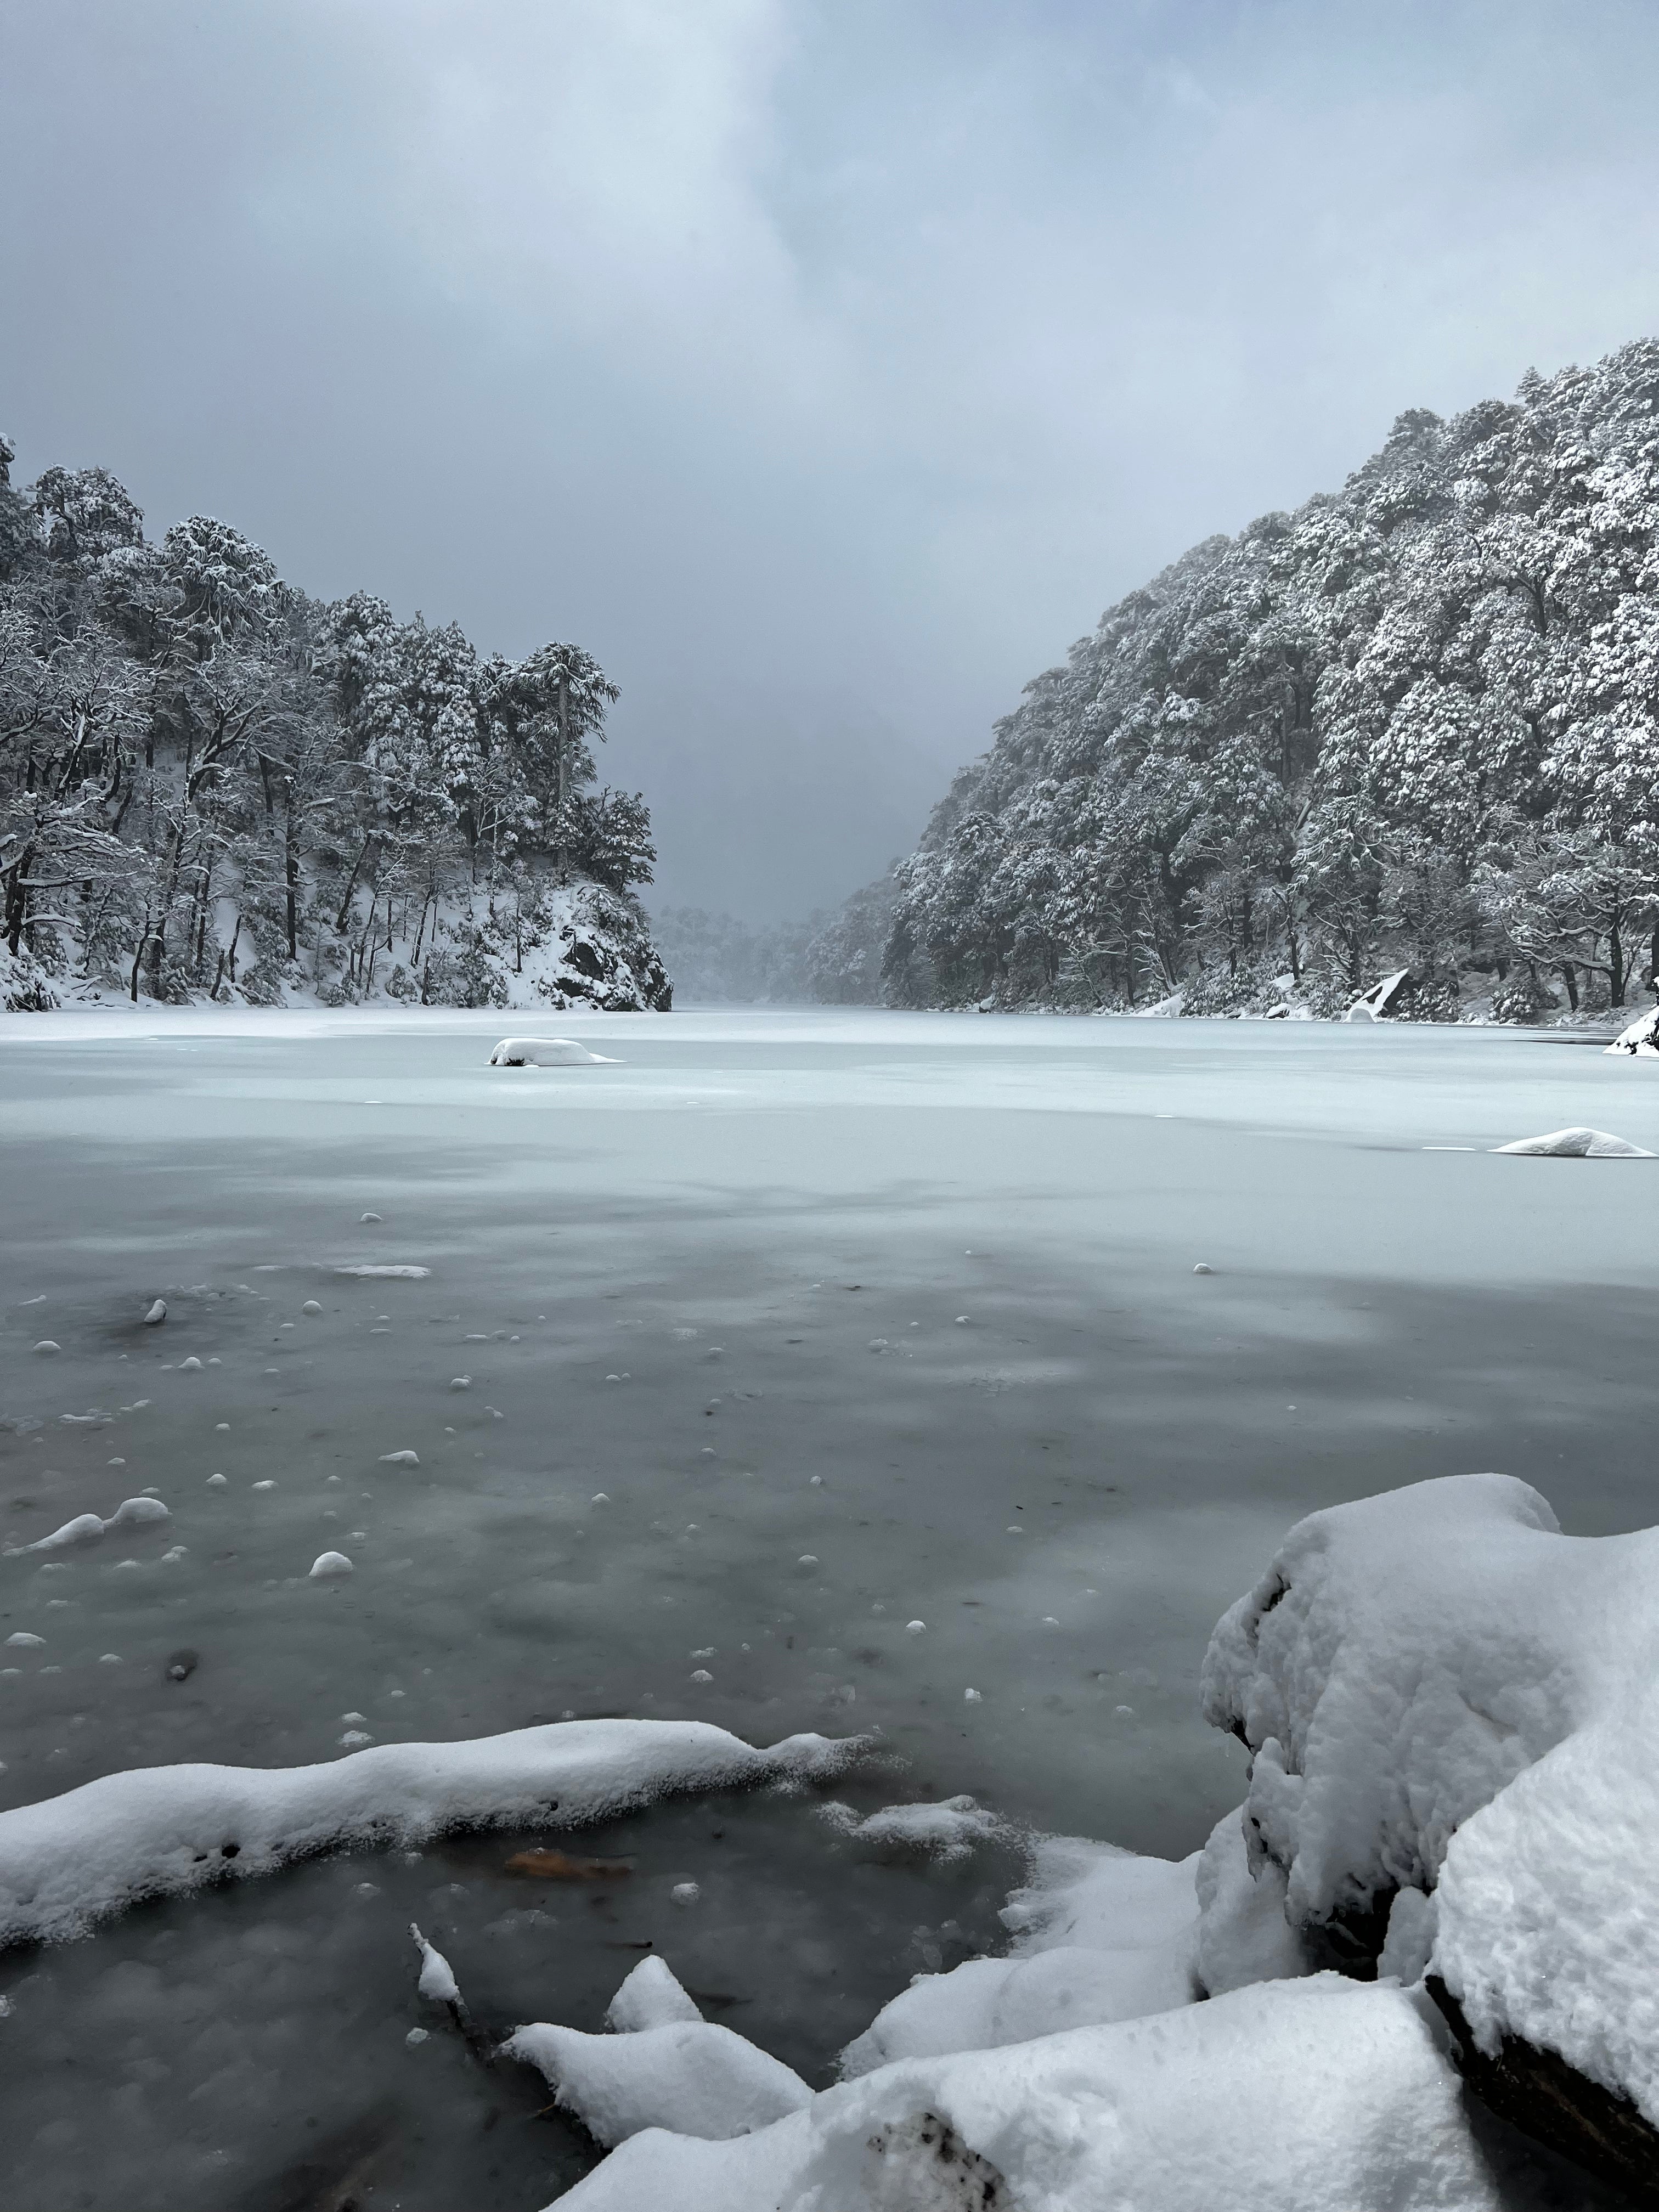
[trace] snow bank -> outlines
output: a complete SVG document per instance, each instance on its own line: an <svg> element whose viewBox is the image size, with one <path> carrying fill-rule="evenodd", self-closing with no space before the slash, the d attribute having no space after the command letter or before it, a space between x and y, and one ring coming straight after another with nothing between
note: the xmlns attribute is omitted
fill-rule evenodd
<svg viewBox="0 0 1659 2212"><path fill-rule="evenodd" d="M578 1042L568 1039L516 1037L501 1040L490 1055L490 1066L557 1066L620 1063L590 1051Z"/></svg>
<svg viewBox="0 0 1659 2212"><path fill-rule="evenodd" d="M1656 1007L1627 1027L1613 1042L1605 1048L1608 1054L1659 1057L1659 1007Z"/></svg>
<svg viewBox="0 0 1659 2212"><path fill-rule="evenodd" d="M1242 1735L1255 1753L1243 1824L1252 1865L1278 1869L1291 1921L1359 1957L1375 1956L1386 1930L1391 1960L1437 1971L1489 2057L1507 2035L1554 2053L1659 2125L1659 1529L1588 1540L1563 1537L1547 1501L1523 1483L1492 1473L1431 1481L1314 1515L1292 1529L1260 1583L1218 1625L1205 1666L1206 1716Z"/></svg>
<svg viewBox="0 0 1659 2212"><path fill-rule="evenodd" d="M1011 1898L1000 1916L1015 1936L1008 1957L970 1960L945 1974L918 1976L842 2054L842 2075L854 2079L895 2060L1006 2046L1048 2033L1161 2013L1193 2002L1200 1993L1194 1972L1198 1905L1194 1880L1199 1855L1180 1863L1138 1856L1104 1844L1072 1838L1042 1838L1033 1845L1032 1882Z"/></svg>
<svg viewBox="0 0 1659 2212"><path fill-rule="evenodd" d="M266 1770L204 1765L158 1766L109 1775L55 1798L0 1814L0 1944L70 1936L143 1898L190 1892L222 1876L268 1873L295 1858L333 1844L410 1842L463 1826L568 1826L616 1814L672 1791L838 1776L860 1754L862 1741L801 1735L758 1751L710 1723L616 1719L554 1723L450 1744L384 1745L325 1765Z"/></svg>
<svg viewBox="0 0 1659 2212"><path fill-rule="evenodd" d="M658 2124L636 2134L559 2202L562 2212L1496 2212L1502 2200L1462 2119L1459 2084L1443 2055L1441 2033L1425 2000L1391 1985L1360 1986L1330 1975L1246 1990L1152 2018L1043 2036L1014 2048L900 2062L821 2094L794 2114L737 2141L695 2141Z"/></svg>
<svg viewBox="0 0 1659 2212"><path fill-rule="evenodd" d="M1652 1153L1616 1136L1586 1127L1574 1126L1534 1137L1515 1140L1493 1150L1503 1154L1559 1158L1654 1158Z"/></svg>

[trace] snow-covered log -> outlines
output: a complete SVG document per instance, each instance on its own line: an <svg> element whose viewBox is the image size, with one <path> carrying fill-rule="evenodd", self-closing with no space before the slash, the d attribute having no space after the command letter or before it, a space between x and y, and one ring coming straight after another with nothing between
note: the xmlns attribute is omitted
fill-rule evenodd
<svg viewBox="0 0 1659 2212"><path fill-rule="evenodd" d="M292 1860L336 1844L409 1843L464 1827L570 1826L611 1816L678 1790L750 1785L788 1778L832 1779L861 1753L862 1741L798 1735L763 1751L707 1723L610 1719L547 1724L466 1741L374 1746L324 1765L269 1770L207 1765L167 1765L110 1774L59 1796L0 1814L0 1944L69 1937L142 1899L190 1892L221 1878L271 1872Z"/></svg>
<svg viewBox="0 0 1659 2212"><path fill-rule="evenodd" d="M507 1067L545 1067L611 1064L606 1056L595 1054L574 1040L560 1038L512 1037L502 1039L491 1053L489 1066Z"/></svg>

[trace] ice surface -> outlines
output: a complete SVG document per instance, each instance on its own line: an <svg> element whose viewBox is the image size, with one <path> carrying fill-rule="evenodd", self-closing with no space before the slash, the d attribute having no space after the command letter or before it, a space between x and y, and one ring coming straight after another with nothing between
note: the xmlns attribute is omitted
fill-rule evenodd
<svg viewBox="0 0 1659 2212"><path fill-rule="evenodd" d="M575 2212L965 2212L988 2203L1056 2212L1217 2212L1221 2206L1275 2212L1498 2212L1504 2200L1463 2118L1461 2093L1426 2002L1391 1985L1365 1987L1329 1975L1243 1990L1158 2016L1047 2035L1012 2048L901 2061L818 2095L800 2112L738 2140L711 2144L656 2128L634 2136L562 2201Z"/></svg>
<svg viewBox="0 0 1659 2212"><path fill-rule="evenodd" d="M593 1052L574 1041L562 1038L518 1038L503 1039L492 1051L489 1065L495 1066L560 1066L617 1063Z"/></svg>
<svg viewBox="0 0 1659 2212"><path fill-rule="evenodd" d="M18 1546L112 1501L107 1456L124 1455L123 1489L161 1485L188 1555L163 1567L149 1539L0 1562L0 1622L49 1636L0 1686L6 1736L0 1806L50 1798L112 1768L328 1761L349 1709L385 1746L466 1738L575 1713L708 1719L748 1740L880 1727L897 1765L878 1788L834 1787L860 1808L968 1793L1027 1827L1097 1834L1179 1862L1244 1796L1244 1755L1198 1717L1197 1668L1209 1630L1297 1514L1478 1457L1527 1477L1581 1534L1651 1520L1651 1228L1620 1178L1526 1178L1484 1152L1521 1131L1589 1122L1659 1146L1659 1102L1644 1063L1504 1031L811 1012L598 1019L560 1014L561 1029L629 1063L551 1085L485 1068L498 1013L218 1015L148 1006L0 1024L9 1306L0 1312L0 1537ZM667 1807L595 1848L642 1855L607 1907L524 1887L451 1843L440 1871L327 1861L109 1923L95 1943L0 1960L31 2041L12 2038L0 2119L34 2195L119 2205L123 2161L259 2154L268 2177L307 2150L307 2117L397 2100L423 2174L458 2141L481 2161L386 2194L429 2212L489 2204L477 2093L437 2033L412 2075L406 1921L416 1917L497 2027L547 2014L592 2030L632 1956L604 1942L654 1937L693 1990L736 1995L741 2009L710 2008L811 2080L911 1978L997 1946L994 1908L1018 1877L992 1844L962 1863L857 1856L801 1807L766 1802L774 1841L723 1882L717 1845ZM62 2085L131 2081L93 1954L166 1978L165 2063L117 2136L34 2147L38 2128L79 2118ZM280 2010L237 2000L244 1938L297 1942ZM219 2212L238 2192L167 2164L169 2204ZM431 1275L393 1283L333 1274L349 1261L419 1261ZM307 1564L334 1546L356 1562L349 1582L307 1584ZM189 2097L241 2038L234 2087ZM386 1920L374 1947L347 1942L342 1914ZM473 1893L437 1911L425 1889L454 1877ZM223 1360L198 1375L162 1371L184 1353ZM179 1682L166 1661L186 1644L200 1662ZM136 1325L160 1285L167 1328ZM393 1445L422 1464L375 1474ZM714 1414L708 1347L725 1346Z"/></svg>
<svg viewBox="0 0 1659 2212"><path fill-rule="evenodd" d="M161 1766L111 1774L62 1796L0 1814L0 1944L70 1936L140 1898L186 1893L227 1875L263 1875L328 1844L393 1839L411 1843L458 1826L591 1820L676 1790L839 1774L859 1755L859 1741L797 1735L762 1752L704 1723L613 1720L550 1724L465 1742L380 1745L328 1765L267 1770L202 1765Z"/></svg>
<svg viewBox="0 0 1659 2212"><path fill-rule="evenodd" d="M1575 1126L1517 1140L1494 1148L1498 1153L1556 1158L1653 1158L1656 1154L1619 1137L1589 1127Z"/></svg>

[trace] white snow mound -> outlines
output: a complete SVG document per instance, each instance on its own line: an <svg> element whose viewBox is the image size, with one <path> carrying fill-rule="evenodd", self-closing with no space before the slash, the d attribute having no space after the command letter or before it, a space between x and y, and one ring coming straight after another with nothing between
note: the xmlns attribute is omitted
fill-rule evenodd
<svg viewBox="0 0 1659 2212"><path fill-rule="evenodd" d="M417 1924L410 1922L410 1932L421 1960L417 1986L418 1995L432 2002L460 2004L460 1991L448 1960L423 1936Z"/></svg>
<svg viewBox="0 0 1659 2212"><path fill-rule="evenodd" d="M734 2141L700 2142L657 2125L636 2134L558 2202L562 2212L957 2212L990 2203L1033 2212L1496 2212L1502 2200L1462 2117L1461 2091L1425 1999L1393 1985L1362 1985L1327 1974L1237 1992L1153 2018L1044 2035L1013 2048L903 2061L823 2092L791 2116ZM642 2039L597 2039L617 2051Z"/></svg>
<svg viewBox="0 0 1659 2212"><path fill-rule="evenodd" d="M77 1516L47 1535L27 1546L8 1547L6 1557L33 1553L50 1553L100 1540L112 1529L163 1522L171 1518L168 1507L158 1498L141 1495L123 1501L107 1519L91 1513Z"/></svg>
<svg viewBox="0 0 1659 2212"><path fill-rule="evenodd" d="M1586 1127L1575 1126L1534 1137L1518 1139L1493 1149L1502 1154L1558 1158L1653 1158L1655 1154L1616 1136Z"/></svg>
<svg viewBox="0 0 1659 2212"><path fill-rule="evenodd" d="M1613 1042L1605 1048L1608 1054L1659 1057L1659 1007L1656 1007L1627 1027Z"/></svg>
<svg viewBox="0 0 1659 2212"><path fill-rule="evenodd" d="M794 2071L729 2029L699 2019L677 2021L618 2034L590 2035L569 2027L538 2023L520 2027L503 2046L506 2054L537 2066L555 2090L556 2103L578 2116L599 2141L608 2148L646 2130L672 2130L678 2137L720 2140L746 2135L811 2105L814 2094Z"/></svg>
<svg viewBox="0 0 1659 2212"><path fill-rule="evenodd" d="M879 1859L930 1858L941 1863L959 1863L981 1844L1007 1832L1000 1817L981 1808L968 1795L935 1802L889 1806L861 1820L853 1808L832 1800L819 1808L821 1816L856 1847L860 1856Z"/></svg>
<svg viewBox="0 0 1659 2212"><path fill-rule="evenodd" d="M1291 1531L1260 1583L1217 1626L1203 1670L1206 1717L1243 1735L1255 1753L1243 1827L1252 1865L1284 1888L1287 1919L1303 1929L1389 1905L1389 1957L1401 1968L1434 1964L1490 2055L1507 2033L1547 2050L1659 2119L1659 1529L1585 1540L1562 1536L1548 1504L1525 1483L1491 1473L1433 1480L1312 1515Z"/></svg>
<svg viewBox="0 0 1659 2212"><path fill-rule="evenodd" d="M1194 1882L1199 1855L1179 1863L1129 1854L1106 1844L1071 1838L1042 1838L1034 1845L1032 1881L1012 1897L1000 1915L1015 1936L1009 1956L970 1960L945 1974L917 1976L841 2054L843 2076L854 2079L892 2061L1011 2045L1038 2035L1160 2013L1192 2002L1200 1993L1194 1972L1198 1902Z"/></svg>
<svg viewBox="0 0 1659 2212"><path fill-rule="evenodd" d="M430 1275L430 1269L425 1267L412 1265L380 1265L358 1264L337 1267L332 1271L340 1275L363 1278L379 1278L422 1279Z"/></svg>
<svg viewBox="0 0 1659 2212"><path fill-rule="evenodd" d="M623 1980L606 2011L606 2025L617 2033L632 2033L683 2021L699 2021L702 2017L697 2006L659 1955L653 1954L641 1960Z"/></svg>
<svg viewBox="0 0 1659 2212"><path fill-rule="evenodd" d="M502 1039L492 1051L490 1066L558 1066L620 1063L590 1051L575 1041L559 1038L516 1038Z"/></svg>
<svg viewBox="0 0 1659 2212"><path fill-rule="evenodd" d="M53 1798L0 1813L0 1944L69 1937L141 1898L188 1893L222 1876L262 1874L335 1843L413 1843L462 1827L572 1825L611 1816L680 1790L732 1787L787 1779L830 1780L859 1758L864 1741L799 1735L761 1751L708 1723L611 1719L548 1724L459 1742L375 1746L321 1765L269 1770L208 1765L166 1765L111 1774Z"/></svg>

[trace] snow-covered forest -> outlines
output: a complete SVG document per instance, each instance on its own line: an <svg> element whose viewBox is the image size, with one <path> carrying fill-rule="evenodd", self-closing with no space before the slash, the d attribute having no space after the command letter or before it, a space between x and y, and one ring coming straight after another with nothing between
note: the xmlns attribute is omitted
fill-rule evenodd
<svg viewBox="0 0 1659 2212"><path fill-rule="evenodd" d="M12 447L0 439L0 997L15 1009L119 989L134 998L347 1004L371 998L459 1006L590 1003L612 1011L668 1005L670 987L632 887L650 878L654 854L643 799L598 786L593 750L617 689L580 647L550 643L518 663L477 651L457 625L398 621L384 601L362 592L326 605L284 582L261 549L221 521L192 516L148 543L140 509L106 469L47 469L30 488L11 486Z"/></svg>
<svg viewBox="0 0 1659 2212"><path fill-rule="evenodd" d="M890 874L860 890L834 911L817 911L804 921L764 927L750 925L727 913L680 907L661 908L653 917L654 937L684 1000L781 1004L875 1005L881 1003L883 959L892 922L896 880Z"/></svg>
<svg viewBox="0 0 1659 2212"><path fill-rule="evenodd" d="M1128 1007L1175 998L1188 1013L1300 1009L1336 1014L1387 973L1410 970L1398 1012L1530 1022L1621 1007L1650 988L1659 957L1659 342L1639 340L1589 368L1525 378L1513 402L1485 402L1449 421L1413 410L1340 491L1201 544L1117 605L998 726L991 751L961 773L908 861L884 968L891 1003Z"/></svg>

